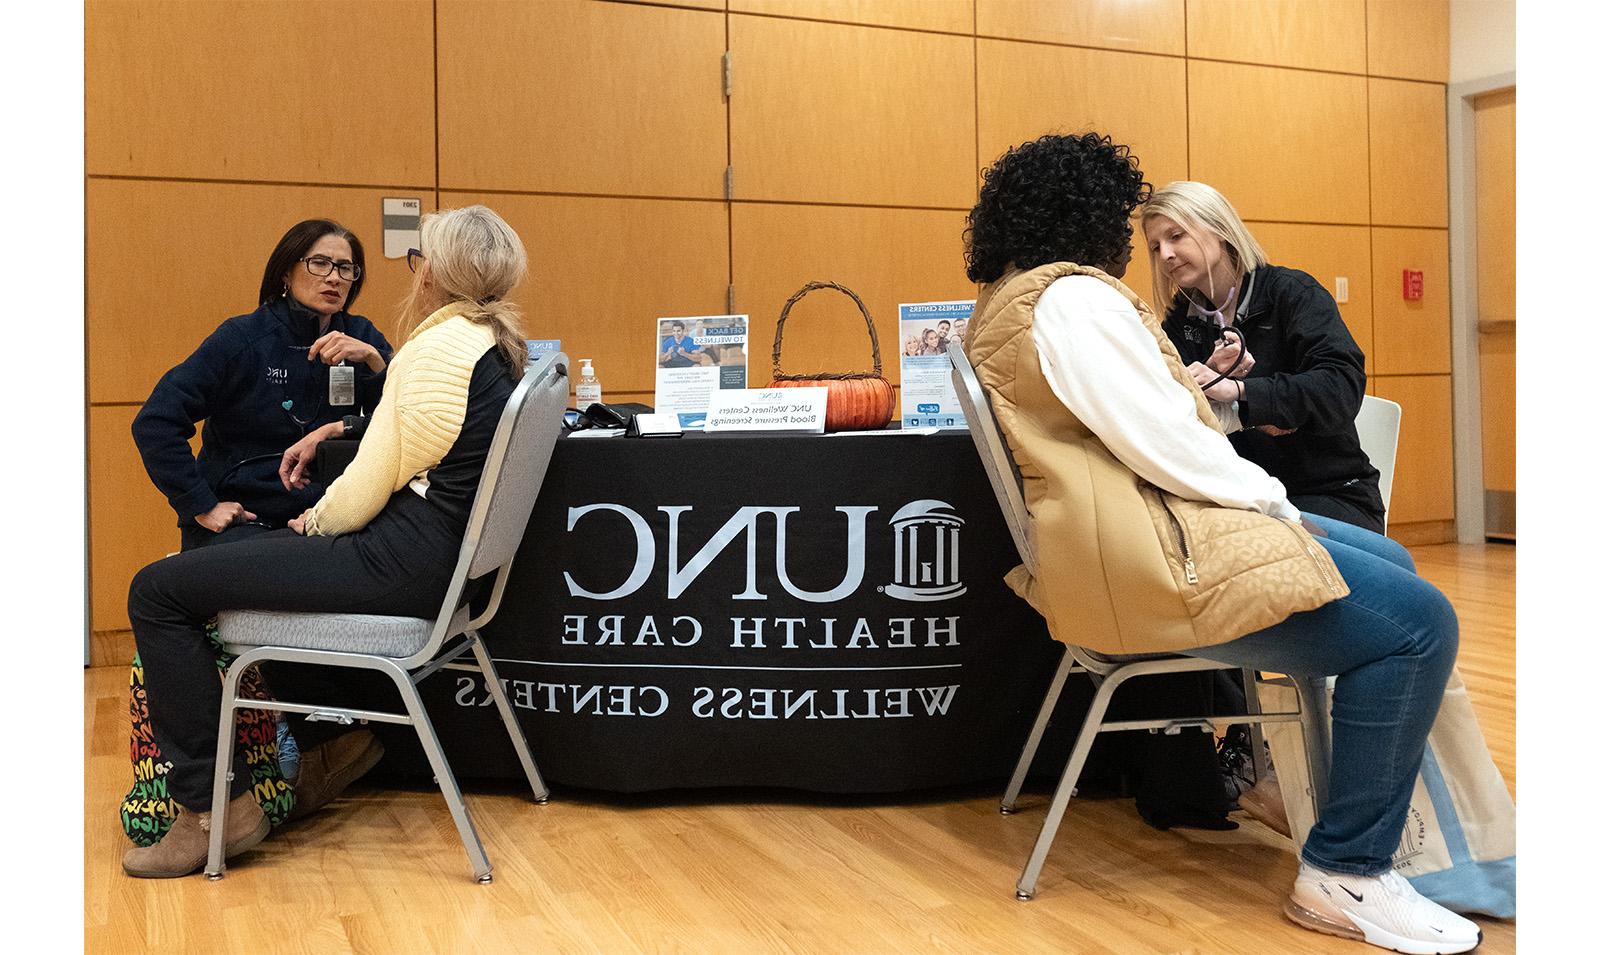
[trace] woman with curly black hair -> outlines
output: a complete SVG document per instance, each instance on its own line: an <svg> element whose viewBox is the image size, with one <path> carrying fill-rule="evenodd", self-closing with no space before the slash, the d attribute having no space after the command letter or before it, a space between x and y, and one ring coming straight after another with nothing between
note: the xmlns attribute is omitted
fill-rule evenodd
<svg viewBox="0 0 1600 955"><path fill-rule="evenodd" d="M1091 133L1080 136L1048 135L1011 150L985 172L980 200L968 217L967 275L973 282L992 283L1010 269L1028 270L1055 262L1101 263L1108 274L1121 278L1131 257L1131 214L1151 196L1151 189L1125 145L1116 145L1108 138ZM1061 216L1064 210L1072 209L1074 229L1062 229Z"/></svg>
<svg viewBox="0 0 1600 955"><path fill-rule="evenodd" d="M1104 653L1176 652L1275 672L1338 677L1333 706L1332 764L1321 817L1308 836L1285 912L1301 926L1405 952L1465 953L1482 939L1476 926L1418 894L1391 866L1427 739L1455 658L1457 618L1443 594L1395 560L1376 534L1337 521L1303 519L1279 481L1233 451L1213 403L1198 390L1149 306L1119 281L1131 252L1129 216L1150 193L1128 148L1091 133L1041 138L1010 150L988 169L967 229L968 276L983 284L969 324L966 348L1022 472L1038 575L1015 570L1007 580L1046 617L1052 632Z"/></svg>

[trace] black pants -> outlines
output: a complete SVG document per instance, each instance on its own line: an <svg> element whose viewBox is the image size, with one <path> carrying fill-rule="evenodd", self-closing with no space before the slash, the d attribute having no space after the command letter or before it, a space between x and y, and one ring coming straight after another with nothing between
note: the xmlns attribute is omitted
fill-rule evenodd
<svg viewBox="0 0 1600 955"><path fill-rule="evenodd" d="M192 521L179 523L181 543L181 551L185 552L222 543L234 543L260 535L274 529L270 524L255 522L234 525L219 532L214 532Z"/></svg>
<svg viewBox="0 0 1600 955"><path fill-rule="evenodd" d="M1374 513L1356 505L1348 499L1323 495L1308 495L1291 495L1289 500L1297 509L1312 516L1321 515L1366 529L1381 535L1384 531L1382 511Z"/></svg>
<svg viewBox="0 0 1600 955"><path fill-rule="evenodd" d="M163 755L173 763L168 778L168 793L186 809L209 810L222 691L214 658L205 640L204 625L220 611L232 609L380 614L436 618L459 552L464 529L407 488L400 490L366 529L337 537L302 537L285 528L247 537L228 531L213 544L186 551L147 566L134 578L129 595L129 614L144 670L152 726ZM247 790L250 775L236 751L232 796Z"/></svg>

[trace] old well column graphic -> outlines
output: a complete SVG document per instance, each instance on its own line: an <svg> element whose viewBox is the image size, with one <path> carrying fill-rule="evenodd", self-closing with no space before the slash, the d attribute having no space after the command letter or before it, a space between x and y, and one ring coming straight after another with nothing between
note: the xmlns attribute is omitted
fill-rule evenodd
<svg viewBox="0 0 1600 955"><path fill-rule="evenodd" d="M891 519L895 535L894 582L883 589L886 594L899 599L918 601L942 600L966 592L960 576L959 554L960 529L965 523L946 502L926 499L912 502L901 508Z"/></svg>

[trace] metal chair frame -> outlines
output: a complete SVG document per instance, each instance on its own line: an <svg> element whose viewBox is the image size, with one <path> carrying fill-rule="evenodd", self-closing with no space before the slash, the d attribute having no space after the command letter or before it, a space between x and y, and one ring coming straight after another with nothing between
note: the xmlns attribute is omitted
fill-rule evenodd
<svg viewBox="0 0 1600 955"><path fill-rule="evenodd" d="M1297 676L1287 678L1297 691L1300 706L1294 711L1262 713L1256 686L1257 673L1248 670L1244 682L1248 713L1237 717L1180 717L1145 720L1105 721L1104 716L1116 690L1129 679L1159 674L1236 669L1229 664L1176 654L1107 655L1063 640L1065 652L1048 688L1001 801L1002 814L1015 814L1018 796L1069 675L1078 672L1086 673L1096 687L1088 712L1051 801L1040 832L1016 885L1017 900L1033 899L1040 874L1095 738L1101 733L1141 730L1174 734L1189 726L1214 730L1213 722L1264 724L1274 722L1298 722L1305 740L1313 805L1320 806L1320 794L1326 792L1329 726L1322 678ZM1031 527L1019 471L1003 438L985 392L960 343L950 343L953 385L970 431L1017 550L1029 572L1038 569L1030 538ZM1265 765L1259 733L1253 733L1252 746L1256 767Z"/></svg>
<svg viewBox="0 0 1600 955"><path fill-rule="evenodd" d="M240 697L237 689L244 674L266 660L374 670L389 675L404 701L404 713L279 701L272 708L345 724L373 721L413 726L417 733L479 883L492 883L492 869L416 686L443 668L480 673L513 745L537 803L546 803L550 797L479 631L498 612L513 558L538 492L528 499L526 512L519 507L494 527L487 524L498 493L512 481L543 481L566 402L567 356L556 352L531 361L502 411L485 463L453 574L428 640L417 652L405 657L295 647L228 645L238 656L226 674L219 725L209 850L205 873L211 881L224 877L224 843L236 710L262 706L260 701ZM494 572L494 585L484 610L473 617L462 595L468 581ZM513 442L546 441L532 446L533 474L506 474ZM551 424L546 435L537 430L541 415ZM227 643L226 613L221 622L222 639ZM460 660L470 651L471 661Z"/></svg>

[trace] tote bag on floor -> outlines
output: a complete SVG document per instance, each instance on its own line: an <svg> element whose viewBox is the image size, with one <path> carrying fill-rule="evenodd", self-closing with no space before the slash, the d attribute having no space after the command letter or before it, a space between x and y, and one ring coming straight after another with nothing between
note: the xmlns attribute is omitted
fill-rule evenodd
<svg viewBox="0 0 1600 955"><path fill-rule="evenodd" d="M1423 763L1407 812L1406 825L1393 861L1397 872L1406 877L1420 894L1454 911L1504 918L1515 917L1516 866L1515 845L1515 804L1489 753L1459 672L1453 670L1426 747ZM1293 838L1301 846L1315 820L1298 723L1266 723L1266 739L1273 752ZM1292 688L1265 683L1260 687L1263 709L1290 710L1296 705Z"/></svg>
<svg viewBox="0 0 1600 955"><path fill-rule="evenodd" d="M172 764L162 757L150 720L141 660L135 655L130 674L130 754L135 782L119 807L121 823L127 837L139 847L157 844L170 826L178 808L168 793L166 775ZM236 744L251 772L252 793L274 827L285 821L294 804L294 792L284 776L279 760L276 723L268 709L239 709L236 718ZM246 675L239 685L241 696L271 701L257 668ZM222 673L235 658L225 652L213 624L207 624L206 636Z"/></svg>

